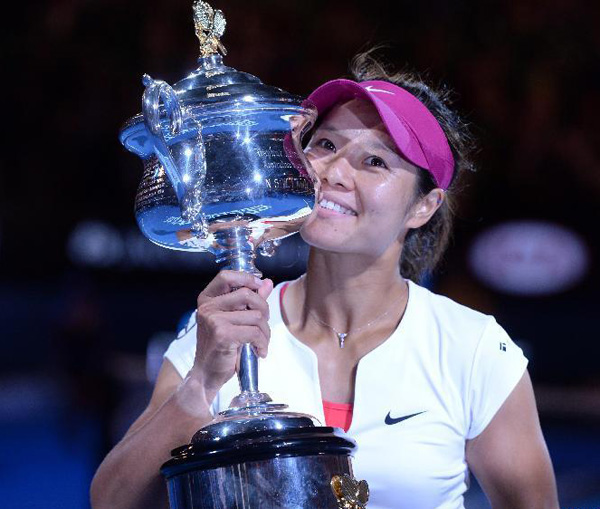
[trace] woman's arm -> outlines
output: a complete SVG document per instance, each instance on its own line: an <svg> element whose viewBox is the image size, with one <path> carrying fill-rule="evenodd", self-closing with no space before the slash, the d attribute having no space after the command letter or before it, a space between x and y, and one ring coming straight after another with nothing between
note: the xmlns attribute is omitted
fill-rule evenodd
<svg viewBox="0 0 600 509"><path fill-rule="evenodd" d="M493 509L559 509L555 479L550 458L541 429L537 412L533 390L529 375L526 371L520 381L489 424L480 435L466 443L466 456L469 467L476 477L490 501Z"/></svg>
<svg viewBox="0 0 600 509"><path fill-rule="evenodd" d="M91 504L94 509L168 508L166 485L159 472L160 466L170 458L170 451L175 447L188 443L195 431L212 420L206 395L200 382L195 377L188 377L183 380L170 362L166 359L162 367L150 402L147 408L133 424L124 437L106 457L95 474L91 488Z"/></svg>
<svg viewBox="0 0 600 509"><path fill-rule="evenodd" d="M147 408L131 427L125 436L108 455L99 467L91 485L91 500L93 509L148 509L168 507L165 484L159 473L160 466L169 459L172 448L188 443L195 432L212 420L210 405L221 387L234 375L241 345L250 342L263 358L267 352L270 334L268 323L269 308L266 299L273 288L270 280L262 281L249 274L231 271L221 271L198 297L195 358L193 367L184 380L168 360L163 363L151 400Z"/></svg>

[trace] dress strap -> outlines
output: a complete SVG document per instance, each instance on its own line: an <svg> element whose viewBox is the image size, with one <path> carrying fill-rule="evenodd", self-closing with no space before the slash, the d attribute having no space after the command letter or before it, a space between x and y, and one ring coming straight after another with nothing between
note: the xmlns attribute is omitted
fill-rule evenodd
<svg viewBox="0 0 600 509"><path fill-rule="evenodd" d="M280 291L280 305L281 309L283 307L282 302L283 304L283 299L285 292L287 289L290 283L291 282L286 282L282 287Z"/></svg>

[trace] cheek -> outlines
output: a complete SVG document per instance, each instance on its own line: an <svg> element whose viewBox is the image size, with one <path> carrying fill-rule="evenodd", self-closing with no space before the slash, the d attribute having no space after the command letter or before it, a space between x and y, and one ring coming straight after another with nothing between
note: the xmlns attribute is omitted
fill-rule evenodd
<svg viewBox="0 0 600 509"><path fill-rule="evenodd" d="M363 199L367 210L371 213L385 216L389 216L391 220L402 220L405 216L410 204L410 197L403 187L391 186L387 182L372 188L370 193Z"/></svg>
<svg viewBox="0 0 600 509"><path fill-rule="evenodd" d="M379 186L370 195L368 205L366 208L377 226L371 226L372 230L377 232L378 236L388 242L403 238L407 230L407 222L411 214L412 194L406 188L393 186L392 188L385 186Z"/></svg>

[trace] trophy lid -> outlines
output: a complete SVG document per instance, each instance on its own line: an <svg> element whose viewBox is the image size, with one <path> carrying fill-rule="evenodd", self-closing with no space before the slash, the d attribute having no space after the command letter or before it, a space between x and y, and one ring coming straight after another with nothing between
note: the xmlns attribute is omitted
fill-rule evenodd
<svg viewBox="0 0 600 509"><path fill-rule="evenodd" d="M199 103L209 105L238 103L269 102L267 103L297 104L302 102L302 98L291 94L279 88L262 83L259 78L251 74L234 69L223 64L223 57L217 53L209 56L198 58L199 67L185 78L175 84L174 88L182 103L189 106Z"/></svg>
<svg viewBox="0 0 600 509"><path fill-rule="evenodd" d="M198 59L199 67L183 79L172 86L183 107L187 109L188 113L202 123L221 117L234 113L238 114L256 109L290 110L290 115L299 109L303 101L301 97L289 93L277 87L266 85L257 77L224 65L222 55L215 54ZM140 136L144 137L146 129L143 114L139 113L126 121L121 131L120 141L127 149L143 157L151 154L149 147Z"/></svg>
<svg viewBox="0 0 600 509"><path fill-rule="evenodd" d="M194 19L196 34L200 42L200 56L197 69L173 85L173 89L187 116L192 117L202 123L214 124L215 118L232 114L240 114L254 110L282 110L283 114L292 114L302 109L303 98L289 93L279 88L267 85L254 75L224 65L222 56L227 54L220 40L225 28L225 18L220 10L215 10L205 2L197 1L194 5ZM146 131L143 114L139 113L126 121L121 131L120 141L126 148L144 158L151 155L151 143L146 141L150 136Z"/></svg>

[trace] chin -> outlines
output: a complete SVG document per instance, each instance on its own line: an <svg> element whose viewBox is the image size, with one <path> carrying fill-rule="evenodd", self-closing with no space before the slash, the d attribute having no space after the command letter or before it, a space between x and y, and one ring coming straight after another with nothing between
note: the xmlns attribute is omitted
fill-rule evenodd
<svg viewBox="0 0 600 509"><path fill-rule="evenodd" d="M355 238L341 234L337 235L329 230L325 231L320 229L312 228L301 228L300 235L304 241L309 245L311 249L315 249L324 252L342 254L355 255L360 254L369 256L373 255L372 250L372 244L367 241L357 243Z"/></svg>
<svg viewBox="0 0 600 509"><path fill-rule="evenodd" d="M301 237L310 247L324 251L335 252L349 252L348 248L350 243L348 238L338 238L329 231L317 231L309 226L308 228L303 227L299 232Z"/></svg>
<svg viewBox="0 0 600 509"><path fill-rule="evenodd" d="M340 232L332 232L331 229L322 229L315 225L305 224L299 232L301 237L310 247L320 251L343 254L363 255L373 259L377 259L390 256L398 260L400 259L401 245L396 238L388 242L383 242L380 236L366 235L359 239L354 236L344 235Z"/></svg>

